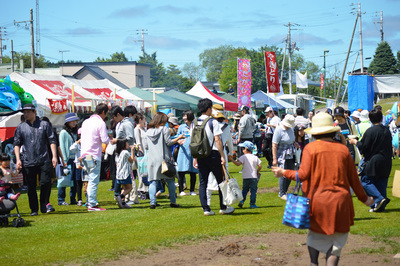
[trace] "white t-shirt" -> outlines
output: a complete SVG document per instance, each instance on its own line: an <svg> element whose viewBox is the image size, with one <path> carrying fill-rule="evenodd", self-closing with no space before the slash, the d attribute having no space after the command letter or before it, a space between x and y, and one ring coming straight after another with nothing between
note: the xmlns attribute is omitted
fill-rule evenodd
<svg viewBox="0 0 400 266"><path fill-rule="evenodd" d="M272 124L270 125L278 126L278 125L280 122L281 121L279 117L275 116L271 117L273 118L267 118L267 124ZM273 134L276 128L270 127L268 127L267 135L268 134Z"/></svg>
<svg viewBox="0 0 400 266"><path fill-rule="evenodd" d="M217 120L215 119L211 119L212 122L213 132L211 132L209 121L205 127L205 129L210 146L213 145L212 148L212 150L214 150L218 151L218 149L216 145L214 140L214 136L217 136L222 134L222 131L220 126ZM201 125L206 118L207 120L208 116L206 115L202 115L197 119L202 121L198 121L198 125Z"/></svg>
<svg viewBox="0 0 400 266"><path fill-rule="evenodd" d="M258 165L262 164L261 163L261 160L256 156L252 154L245 154L241 156L240 156L238 160L242 163L243 167L242 172L242 178L245 179L257 178L257 173Z"/></svg>

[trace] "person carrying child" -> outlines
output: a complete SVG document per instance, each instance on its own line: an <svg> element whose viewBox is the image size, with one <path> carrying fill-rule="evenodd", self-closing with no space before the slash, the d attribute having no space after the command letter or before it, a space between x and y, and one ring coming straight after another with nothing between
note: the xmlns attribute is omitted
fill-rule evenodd
<svg viewBox="0 0 400 266"><path fill-rule="evenodd" d="M259 208L255 205L256 201L257 186L261 168L262 168L261 161L257 156L252 154L254 148L254 144L250 141L246 141L237 145L243 148L243 154L238 160L234 160L230 154L227 158L237 166L243 165L242 173L243 183L243 191L242 189L243 200L239 202L238 207L242 208L246 199L247 194L250 190L251 194L250 199L250 208Z"/></svg>
<svg viewBox="0 0 400 266"><path fill-rule="evenodd" d="M131 179L132 165L133 161L136 160L135 151L134 152L135 146L133 145L130 146L127 139L117 139L116 146L116 162L117 166L116 177L116 182L122 186L121 194L117 196L117 203L120 208L131 208L131 205L126 204L125 200L125 196L129 194L132 189L132 177ZM131 153L128 152L129 147L131 147Z"/></svg>

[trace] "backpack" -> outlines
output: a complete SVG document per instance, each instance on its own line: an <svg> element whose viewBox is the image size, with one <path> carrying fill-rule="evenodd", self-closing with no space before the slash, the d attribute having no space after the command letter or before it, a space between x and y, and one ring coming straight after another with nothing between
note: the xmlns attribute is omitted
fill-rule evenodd
<svg viewBox="0 0 400 266"><path fill-rule="evenodd" d="M206 158L210 156L212 151L212 143L211 147L206 133L205 127L207 124L212 118L213 117L209 117L205 119L201 125L198 125L198 121L202 121L196 118L193 122L194 123L194 127L192 131L191 140L190 144L189 145L192 157L194 158L201 159ZM212 123L211 122L210 127L211 131L213 131L212 127ZM213 142L214 144L214 139Z"/></svg>
<svg viewBox="0 0 400 266"><path fill-rule="evenodd" d="M255 130L254 128L253 134L254 138L261 138L262 134L259 126L256 122L255 126Z"/></svg>

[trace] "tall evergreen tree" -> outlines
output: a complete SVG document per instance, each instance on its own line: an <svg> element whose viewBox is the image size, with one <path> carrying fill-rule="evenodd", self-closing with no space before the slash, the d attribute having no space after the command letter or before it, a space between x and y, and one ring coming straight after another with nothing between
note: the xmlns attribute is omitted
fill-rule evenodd
<svg viewBox="0 0 400 266"><path fill-rule="evenodd" d="M375 53L374 58L368 68L368 72L377 75L390 74L394 74L398 73L398 69L396 63L396 59L389 44L385 41L380 43L379 43Z"/></svg>

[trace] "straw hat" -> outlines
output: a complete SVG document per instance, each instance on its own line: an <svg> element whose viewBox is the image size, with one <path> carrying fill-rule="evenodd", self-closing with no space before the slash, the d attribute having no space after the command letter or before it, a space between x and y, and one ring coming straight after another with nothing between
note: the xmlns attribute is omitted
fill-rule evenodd
<svg viewBox="0 0 400 266"><path fill-rule="evenodd" d="M217 118L215 119L221 118L225 118L224 113L223 114L224 109L222 105L218 104L214 104L212 110L212 117Z"/></svg>
<svg viewBox="0 0 400 266"><path fill-rule="evenodd" d="M321 112L317 114L312 118L312 128L309 128L305 129L305 133L313 135L318 135L330 133L339 131L342 129L338 126L333 126L333 121L332 116L326 113Z"/></svg>
<svg viewBox="0 0 400 266"><path fill-rule="evenodd" d="M369 114L368 110L363 110L362 112L361 110L360 116L360 120L361 122L365 121L369 121Z"/></svg>
<svg viewBox="0 0 400 266"><path fill-rule="evenodd" d="M178 119L175 117L169 117L168 122L172 124L173 125L180 125L178 123Z"/></svg>
<svg viewBox="0 0 400 266"><path fill-rule="evenodd" d="M224 114L222 113L224 112L215 112L217 113L213 113L212 116L212 117L216 119L221 118L225 118Z"/></svg>
<svg viewBox="0 0 400 266"><path fill-rule="evenodd" d="M239 113L236 113L234 116L234 120L240 120L241 116Z"/></svg>
<svg viewBox="0 0 400 266"><path fill-rule="evenodd" d="M295 126L294 121L295 123L295 119L293 115L287 114L283 120L282 120L281 124L285 126L285 127L292 128Z"/></svg>
<svg viewBox="0 0 400 266"><path fill-rule="evenodd" d="M218 111L222 111L220 112L224 111L224 109L222 105L218 104L215 104L211 107L214 109Z"/></svg>

